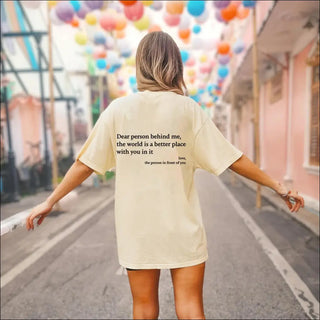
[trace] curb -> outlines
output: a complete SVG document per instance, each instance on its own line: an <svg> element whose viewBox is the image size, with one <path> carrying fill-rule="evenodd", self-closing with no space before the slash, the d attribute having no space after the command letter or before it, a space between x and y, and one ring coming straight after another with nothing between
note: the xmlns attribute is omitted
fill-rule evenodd
<svg viewBox="0 0 320 320"><path fill-rule="evenodd" d="M285 203L279 199L277 194L273 191L266 187L262 186L261 191L261 196L270 202L278 209L284 212L297 221L306 227L316 235L319 237L319 216L305 208L300 208L298 213L293 213L289 211ZM257 183L254 182L235 173L236 178L249 188L255 191L256 189Z"/></svg>

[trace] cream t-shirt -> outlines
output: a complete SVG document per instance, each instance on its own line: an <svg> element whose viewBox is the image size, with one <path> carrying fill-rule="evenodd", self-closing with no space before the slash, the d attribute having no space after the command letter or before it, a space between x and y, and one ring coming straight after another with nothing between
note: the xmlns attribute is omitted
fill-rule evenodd
<svg viewBox="0 0 320 320"><path fill-rule="evenodd" d="M209 117L193 99L167 91L156 92L147 90L113 100L102 113L76 158L99 174L103 174L116 166L115 185L115 222L118 256L120 265L127 268L140 269L166 269L196 265L208 259L206 233L203 224L198 196L194 183L194 172L199 167L218 176L243 154L224 137Z"/></svg>

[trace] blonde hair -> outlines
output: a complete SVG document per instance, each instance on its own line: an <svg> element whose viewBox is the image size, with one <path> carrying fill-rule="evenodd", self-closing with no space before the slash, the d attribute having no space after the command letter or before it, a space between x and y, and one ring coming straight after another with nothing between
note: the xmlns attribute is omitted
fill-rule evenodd
<svg viewBox="0 0 320 320"><path fill-rule="evenodd" d="M137 88L140 92L145 90L154 91L171 91L184 96L183 86L187 92L187 89L183 77L183 66L180 51L176 44L170 35L161 31L156 31L148 34L141 40L138 46L136 54L136 68Z"/></svg>

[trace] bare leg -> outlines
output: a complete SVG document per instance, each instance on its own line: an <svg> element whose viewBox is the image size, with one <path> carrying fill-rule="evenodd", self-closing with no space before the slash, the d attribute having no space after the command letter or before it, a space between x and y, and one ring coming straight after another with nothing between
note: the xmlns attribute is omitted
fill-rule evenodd
<svg viewBox="0 0 320 320"><path fill-rule="evenodd" d="M178 319L205 319L203 303L203 286L205 267L205 262L191 267L175 268L170 270L174 289L175 306Z"/></svg>
<svg viewBox="0 0 320 320"><path fill-rule="evenodd" d="M160 273L160 269L151 269L129 270L127 269L128 276L132 295L133 299L133 319L158 319L159 313L159 305L158 292Z"/></svg>

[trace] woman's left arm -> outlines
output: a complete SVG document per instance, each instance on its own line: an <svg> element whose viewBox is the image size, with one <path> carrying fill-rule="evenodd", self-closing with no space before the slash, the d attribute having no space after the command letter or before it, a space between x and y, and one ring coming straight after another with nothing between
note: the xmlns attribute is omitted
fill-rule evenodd
<svg viewBox="0 0 320 320"><path fill-rule="evenodd" d="M245 177L257 183L270 188L280 195L281 197L286 203L291 212L297 212L300 207L304 207L304 201L303 197L299 196L297 191L293 190L288 190L283 184L276 180L272 178L264 172L254 163L245 155L243 154L239 159L232 164L229 168L240 175ZM295 203L293 204L289 201L292 197Z"/></svg>

